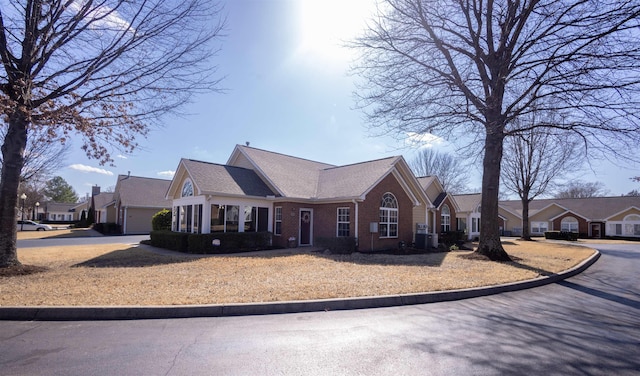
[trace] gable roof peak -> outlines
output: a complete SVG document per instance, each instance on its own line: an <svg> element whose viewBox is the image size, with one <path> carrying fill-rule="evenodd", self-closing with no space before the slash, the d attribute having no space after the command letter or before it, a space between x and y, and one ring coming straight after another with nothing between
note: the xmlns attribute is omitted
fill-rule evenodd
<svg viewBox="0 0 640 376"><path fill-rule="evenodd" d="M333 167L334 165L305 158L290 155L278 152L262 149L244 145L237 144L235 149L244 150L251 150L259 152L271 154L275 156L290 158L302 161L310 162L320 164L327 165Z"/></svg>
<svg viewBox="0 0 640 376"><path fill-rule="evenodd" d="M401 156L392 156L388 157L380 158L378 159L365 161L357 162L349 164L337 166L332 166L325 169L323 170L340 169L340 168L357 167L363 165L376 163L385 161L389 161L393 160L392 164L395 163L403 157Z"/></svg>

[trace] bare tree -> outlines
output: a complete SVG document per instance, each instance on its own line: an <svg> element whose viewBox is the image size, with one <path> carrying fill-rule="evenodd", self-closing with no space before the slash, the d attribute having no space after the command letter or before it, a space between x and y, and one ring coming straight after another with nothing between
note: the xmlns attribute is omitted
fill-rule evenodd
<svg viewBox="0 0 640 376"><path fill-rule="evenodd" d="M500 172L504 136L525 131L529 128L553 127L574 132L580 136L585 147L591 154L606 153L617 156L628 152L627 157L638 159L637 149L640 133L638 90L640 85L637 69L640 64L640 45L637 30L640 18L639 1L595 0L383 0L364 35L353 43L362 53L353 71L362 78L358 90L359 105L365 109L371 125L387 132L426 134L430 133L452 140L473 138L483 144L482 217L480 241L477 252L495 260L511 259L501 246L498 219ZM559 124L536 123L519 129L514 120L534 110L559 113L565 120Z"/></svg>
<svg viewBox="0 0 640 376"><path fill-rule="evenodd" d="M409 163L413 171L417 176L429 176L434 175L438 177L445 191L452 193L463 193L467 188L467 182L469 175L467 168L451 155L447 153L439 153L430 148L425 148Z"/></svg>
<svg viewBox="0 0 640 376"><path fill-rule="evenodd" d="M554 197L559 199L570 198L580 198L601 197L606 196L609 192L602 182L586 182L579 180L574 180L564 185L555 193Z"/></svg>
<svg viewBox="0 0 640 376"><path fill-rule="evenodd" d="M18 187L28 138L34 132L64 142L73 134L81 135L87 157L99 159L102 164L112 162L110 148L128 152L136 147L136 137L146 135L150 126L163 115L177 110L195 94L217 90L219 80L214 77L215 69L210 60L217 50L213 43L220 34L223 24L218 4L206 0L171 1L167 0L10 0L0 0L0 58L3 65L0 74L0 109L8 126L2 147L3 161L0 183L0 268L17 264L15 219Z"/></svg>
<svg viewBox="0 0 640 376"><path fill-rule="evenodd" d="M42 134L38 134L41 129L34 129L31 133L28 139L24 154L24 162L20 179L21 183L26 183L33 180L44 181L63 166L70 149L70 144L48 138L46 133ZM4 139L6 134L6 127L0 128L0 139ZM2 156L0 153L0 167L3 163Z"/></svg>
<svg viewBox="0 0 640 376"><path fill-rule="evenodd" d="M583 160L577 140L571 140L571 134L553 132L552 128L547 129L541 128L532 128L518 134L505 138L504 154L502 162L501 174L502 184L508 190L518 195L522 204L522 226L523 230L521 238L525 240L531 240L529 225L529 205L532 200L551 189L555 179L566 176L567 172L575 171L583 162ZM526 117L529 122L535 123L537 114L533 113Z"/></svg>
<svg viewBox="0 0 640 376"><path fill-rule="evenodd" d="M640 197L640 190L636 189L635 189L631 191L626 194L626 196Z"/></svg>

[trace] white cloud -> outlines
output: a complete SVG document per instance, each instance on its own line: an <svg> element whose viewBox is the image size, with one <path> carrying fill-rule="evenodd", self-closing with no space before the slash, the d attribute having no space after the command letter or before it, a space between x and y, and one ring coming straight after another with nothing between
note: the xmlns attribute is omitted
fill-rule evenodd
<svg viewBox="0 0 640 376"><path fill-rule="evenodd" d="M445 143L445 140L435 135L428 133L423 134L412 132L407 132L407 137L405 141L408 146L413 147L424 148L428 148L432 147L439 146Z"/></svg>
<svg viewBox="0 0 640 376"><path fill-rule="evenodd" d="M161 171L157 173L158 176L169 177L173 177L175 173L175 171L168 170L166 171Z"/></svg>
<svg viewBox="0 0 640 376"><path fill-rule="evenodd" d="M122 159L128 159L127 156L119 154L118 156L117 154L117 158Z"/></svg>
<svg viewBox="0 0 640 376"><path fill-rule="evenodd" d="M113 176L113 172L103 169L89 166L81 164L74 164L69 166L69 168L78 171L86 173L96 173L104 175Z"/></svg>
<svg viewBox="0 0 640 376"><path fill-rule="evenodd" d="M120 14L112 8L104 5L99 5L92 7L86 8L86 5L79 1L75 1L70 4L70 9L76 12L86 11L86 16L91 22L90 28L110 28L116 30L125 30L132 29L130 23L120 16Z"/></svg>

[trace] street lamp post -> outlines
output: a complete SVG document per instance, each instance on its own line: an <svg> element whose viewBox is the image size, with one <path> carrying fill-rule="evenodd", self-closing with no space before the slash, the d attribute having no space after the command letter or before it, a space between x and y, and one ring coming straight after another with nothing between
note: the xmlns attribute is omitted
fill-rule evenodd
<svg viewBox="0 0 640 376"><path fill-rule="evenodd" d="M22 200L22 218L21 227L21 231L23 231L24 221L24 212L25 202L27 197L25 193L23 193L20 197Z"/></svg>
<svg viewBox="0 0 640 376"><path fill-rule="evenodd" d="M37 202L35 203L36 211L35 218L34 218L37 222L38 218L38 211L40 204L41 203Z"/></svg>

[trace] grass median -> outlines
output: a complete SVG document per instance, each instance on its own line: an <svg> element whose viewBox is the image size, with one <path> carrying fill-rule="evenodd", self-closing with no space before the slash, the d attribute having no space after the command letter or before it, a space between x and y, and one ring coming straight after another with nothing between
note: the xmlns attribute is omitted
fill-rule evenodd
<svg viewBox="0 0 640 376"><path fill-rule="evenodd" d="M18 249L19 260L24 264L36 266L46 270L35 274L11 276L0 276L0 306L173 305L265 302L388 295L448 290L493 285L530 279L566 270L580 263L595 252L591 249L568 244L539 241L528 242L514 240L504 242L505 249L514 258L513 262L501 263L470 257L471 251L458 251L413 255L354 254L350 255L333 255L301 249L243 255L228 255L201 257L155 252L149 247L120 244L33 248Z"/></svg>

